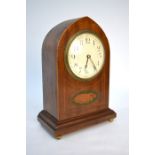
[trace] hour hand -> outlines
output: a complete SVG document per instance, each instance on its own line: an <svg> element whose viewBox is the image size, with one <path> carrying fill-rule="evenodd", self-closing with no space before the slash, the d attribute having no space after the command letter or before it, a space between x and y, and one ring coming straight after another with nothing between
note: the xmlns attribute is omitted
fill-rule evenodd
<svg viewBox="0 0 155 155"><path fill-rule="evenodd" d="M88 60L90 57L90 55L87 55L86 64L85 65L85 69L86 69L88 64Z"/></svg>
<svg viewBox="0 0 155 155"><path fill-rule="evenodd" d="M88 60L88 58L87 58L85 66L85 70L87 68Z"/></svg>

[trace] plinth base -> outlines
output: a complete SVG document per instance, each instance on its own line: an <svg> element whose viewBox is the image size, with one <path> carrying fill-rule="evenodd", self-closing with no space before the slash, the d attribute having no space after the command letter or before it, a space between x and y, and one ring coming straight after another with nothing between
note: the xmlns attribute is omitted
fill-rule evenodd
<svg viewBox="0 0 155 155"><path fill-rule="evenodd" d="M41 123L44 126L52 133L55 138L60 137L63 135L85 127L99 123L104 121L108 121L112 120L116 117L116 113L112 110L111 109L108 109L104 110L97 112L81 116L75 117L70 119L58 121L58 120L46 111L44 110L39 113L38 118L38 119Z"/></svg>

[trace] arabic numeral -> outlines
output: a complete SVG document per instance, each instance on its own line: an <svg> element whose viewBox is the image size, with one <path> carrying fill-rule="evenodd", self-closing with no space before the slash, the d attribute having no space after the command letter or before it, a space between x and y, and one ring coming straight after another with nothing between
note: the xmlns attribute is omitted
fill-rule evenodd
<svg viewBox="0 0 155 155"><path fill-rule="evenodd" d="M75 62L74 67L77 67L79 65L76 63Z"/></svg>
<svg viewBox="0 0 155 155"><path fill-rule="evenodd" d="M102 54L103 53L99 52L99 57L102 58Z"/></svg>
<svg viewBox="0 0 155 155"><path fill-rule="evenodd" d="M71 57L73 59L75 59L75 55L72 54Z"/></svg>
<svg viewBox="0 0 155 155"><path fill-rule="evenodd" d="M98 67L100 63L98 60Z"/></svg>
<svg viewBox="0 0 155 155"><path fill-rule="evenodd" d="M98 47L96 48L100 50L100 46L96 46Z"/></svg>
<svg viewBox="0 0 155 155"><path fill-rule="evenodd" d="M95 47L95 41L93 39L93 44Z"/></svg>
<svg viewBox="0 0 155 155"><path fill-rule="evenodd" d="M90 38L86 38L85 40L87 44L90 44Z"/></svg>

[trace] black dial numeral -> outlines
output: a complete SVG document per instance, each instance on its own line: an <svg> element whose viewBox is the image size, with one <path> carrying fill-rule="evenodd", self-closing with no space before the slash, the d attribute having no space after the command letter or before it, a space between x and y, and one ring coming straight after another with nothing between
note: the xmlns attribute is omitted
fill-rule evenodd
<svg viewBox="0 0 155 155"><path fill-rule="evenodd" d="M74 63L74 67L78 67L78 64L76 63Z"/></svg>
<svg viewBox="0 0 155 155"><path fill-rule="evenodd" d="M100 50L100 46L98 44L97 49Z"/></svg>
<svg viewBox="0 0 155 155"><path fill-rule="evenodd" d="M82 67L79 67L79 73L81 73Z"/></svg>
<svg viewBox="0 0 155 155"><path fill-rule="evenodd" d="M90 44L90 38L85 38L86 44Z"/></svg>
<svg viewBox="0 0 155 155"><path fill-rule="evenodd" d="M74 59L75 59L75 55L71 55L71 58Z"/></svg>
<svg viewBox="0 0 155 155"><path fill-rule="evenodd" d="M100 63L98 60L98 67Z"/></svg>
<svg viewBox="0 0 155 155"><path fill-rule="evenodd" d="M102 58L102 54L103 53L99 52L99 57Z"/></svg>
<svg viewBox="0 0 155 155"><path fill-rule="evenodd" d="M95 47L95 41L93 39L93 44Z"/></svg>

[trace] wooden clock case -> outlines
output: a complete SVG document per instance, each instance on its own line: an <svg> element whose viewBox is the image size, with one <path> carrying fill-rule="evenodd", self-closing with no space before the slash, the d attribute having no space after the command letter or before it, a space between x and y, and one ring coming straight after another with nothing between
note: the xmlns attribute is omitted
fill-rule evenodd
<svg viewBox="0 0 155 155"><path fill-rule="evenodd" d="M105 34L98 24L88 17L81 17L83 18L74 19L63 22L54 27L47 35L43 43L42 50L42 58L43 80L43 110L39 113L38 118L42 125L43 125L56 137L58 137L78 129L98 123L104 121L113 119L116 117L116 113L113 110L109 109L109 73L110 55L110 51L108 42L107 38ZM70 38L77 33L84 30L90 31L96 34L101 40L104 46L105 50L105 59L104 66L102 70L94 79L86 81L82 81L72 77L69 73L66 68L65 61L65 53L66 46ZM95 100L89 104L75 104L73 100L74 100L74 96L78 95L85 99L85 97L91 96L91 91L95 91L97 95ZM90 92L90 93L82 93L80 92Z"/></svg>

